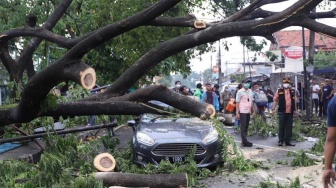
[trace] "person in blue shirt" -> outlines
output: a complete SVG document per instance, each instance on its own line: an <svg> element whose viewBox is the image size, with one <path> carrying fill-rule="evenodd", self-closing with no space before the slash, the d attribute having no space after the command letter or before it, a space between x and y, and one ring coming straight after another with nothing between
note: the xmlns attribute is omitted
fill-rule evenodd
<svg viewBox="0 0 336 188"><path fill-rule="evenodd" d="M324 148L325 168L322 178L324 186L324 187L328 187L328 183L329 184L333 186L335 179L335 171L332 167L332 165L334 158L336 150L336 97L333 97L329 102L327 110L327 127L328 125L327 131L327 135L325 144Z"/></svg>
<svg viewBox="0 0 336 188"><path fill-rule="evenodd" d="M206 92L203 92L202 96L201 101L204 102L211 104L214 106L216 111L219 112L219 103L217 94L213 91L212 90L211 84L210 83L206 83Z"/></svg>
<svg viewBox="0 0 336 188"><path fill-rule="evenodd" d="M324 113L322 114L327 114L326 112L328 104L333 95L333 93L332 80L327 79L325 80L326 84L322 89L322 97L323 107Z"/></svg>

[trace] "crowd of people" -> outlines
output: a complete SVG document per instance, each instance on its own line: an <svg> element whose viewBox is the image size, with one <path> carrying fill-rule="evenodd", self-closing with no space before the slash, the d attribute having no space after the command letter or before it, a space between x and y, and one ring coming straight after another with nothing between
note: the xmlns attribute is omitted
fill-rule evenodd
<svg viewBox="0 0 336 188"><path fill-rule="evenodd" d="M192 95L198 98L201 102L205 102L213 105L217 112L231 113L236 115L235 120L236 118L235 126L239 126L243 147L251 147L254 145L246 139L250 120L253 117L260 116L263 121L266 122L266 117L265 110L271 115L275 113L276 109L279 116L279 137L278 146L295 146L295 144L291 143L293 120L294 116L297 116L298 112L298 100L299 96L289 78L283 78L283 83L280 88L278 88L276 92L272 92L271 87L262 88L261 84L257 82L251 85L251 80L247 79L237 86L236 91L230 91L226 85L222 93L219 92L219 85L214 83L213 87L210 83L205 83L205 91L201 83L197 83L195 92L193 93L185 86L181 85L181 81L176 81L173 90L184 95ZM228 108L230 101L234 101L235 105L234 110L229 110L232 108Z"/></svg>

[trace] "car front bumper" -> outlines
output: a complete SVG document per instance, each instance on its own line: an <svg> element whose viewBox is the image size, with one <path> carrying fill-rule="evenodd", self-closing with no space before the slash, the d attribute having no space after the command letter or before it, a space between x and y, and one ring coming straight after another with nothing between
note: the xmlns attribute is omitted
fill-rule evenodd
<svg viewBox="0 0 336 188"><path fill-rule="evenodd" d="M205 144L198 140L193 142L189 140L189 142L172 142L168 140L164 140L163 142L155 143L152 147L141 143L135 142L133 146L134 146L134 162L139 165L144 166L150 163L157 167L162 160L166 161L175 162L184 162L188 154L194 146L197 146L196 151L194 156L194 160L199 168L205 168L217 166L221 161L220 155L221 149L221 144L219 139L211 143Z"/></svg>

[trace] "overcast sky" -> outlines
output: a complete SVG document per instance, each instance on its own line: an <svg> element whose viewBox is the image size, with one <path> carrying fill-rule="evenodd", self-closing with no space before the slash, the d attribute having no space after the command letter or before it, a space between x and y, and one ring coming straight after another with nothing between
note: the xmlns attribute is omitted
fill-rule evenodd
<svg viewBox="0 0 336 188"><path fill-rule="evenodd" d="M241 66L237 63L243 62L243 47L240 43L239 37L230 37L232 38L221 39L221 43L227 42L229 45L229 51L225 51L224 48L221 48L222 60L222 70L224 73L226 68L237 68ZM193 71L200 72L206 69L211 67L211 65L215 65L217 62L217 51L212 53L208 53L201 56L201 58L193 59L191 62L191 67ZM290 0L290 1L268 5L262 7L263 9L273 11L281 11L287 8L295 2L295 0ZM206 20L204 21L210 22L216 19L212 17L201 16L203 15L196 13L196 17L201 20ZM332 19L323 19L319 21L331 25L336 26L336 18ZM254 56L255 52L251 52L245 55L245 62L251 61ZM270 42L266 40L268 44L263 51L268 51L269 46ZM299 27L290 27L289 30L302 29ZM257 61L264 61L264 57L260 56ZM254 37L258 40L262 40L264 38L258 37ZM214 45L218 48L218 42ZM332 7L336 7L334 2ZM317 9L324 8L322 7Z"/></svg>

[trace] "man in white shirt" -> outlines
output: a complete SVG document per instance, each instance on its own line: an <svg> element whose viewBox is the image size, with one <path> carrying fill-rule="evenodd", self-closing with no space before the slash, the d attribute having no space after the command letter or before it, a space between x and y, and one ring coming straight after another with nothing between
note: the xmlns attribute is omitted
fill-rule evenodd
<svg viewBox="0 0 336 188"><path fill-rule="evenodd" d="M316 78L313 78L312 81L312 102L313 106L315 109L315 114L318 114L318 112L319 98L318 94L320 90L320 88L318 84L316 82Z"/></svg>
<svg viewBox="0 0 336 188"><path fill-rule="evenodd" d="M253 115L255 115L255 110L253 107L253 93L251 89L249 89L251 81L250 80L246 80L243 85L243 88L239 90L238 91L236 95L236 119L240 119L241 130L242 146L247 147L252 147L253 145L251 142L247 141L247 134L250 120L251 116L250 115L251 111L253 111Z"/></svg>

